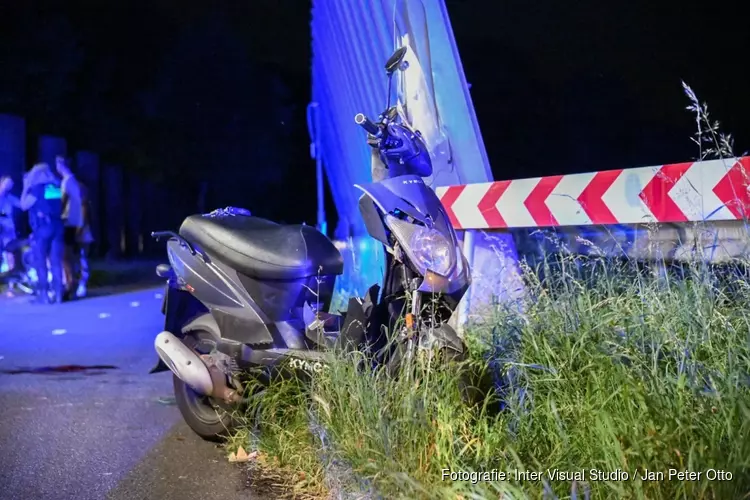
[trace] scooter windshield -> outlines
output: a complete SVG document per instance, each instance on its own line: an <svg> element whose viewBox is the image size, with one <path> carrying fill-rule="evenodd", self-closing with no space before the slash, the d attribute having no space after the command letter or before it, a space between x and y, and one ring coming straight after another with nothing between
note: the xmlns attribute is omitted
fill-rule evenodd
<svg viewBox="0 0 750 500"><path fill-rule="evenodd" d="M404 60L409 64L405 70L397 72L397 92L399 112L402 122L412 129L420 132L430 152L433 170L433 177L440 172L450 171L452 167L451 149L449 140L443 126L438 109L435 91L435 78L432 67L432 60L426 14L422 0L396 0L393 13L394 35L394 48L407 47L407 52ZM431 179L426 179L427 184L431 186Z"/></svg>

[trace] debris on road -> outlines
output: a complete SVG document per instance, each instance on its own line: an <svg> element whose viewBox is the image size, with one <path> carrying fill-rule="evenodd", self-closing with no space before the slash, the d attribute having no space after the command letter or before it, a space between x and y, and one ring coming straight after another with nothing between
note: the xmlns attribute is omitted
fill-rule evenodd
<svg viewBox="0 0 750 500"><path fill-rule="evenodd" d="M256 458L259 452L254 451L249 454L246 452L244 448L240 446L235 454L233 451L228 458L229 462L236 463L234 462L241 463L247 462Z"/></svg>

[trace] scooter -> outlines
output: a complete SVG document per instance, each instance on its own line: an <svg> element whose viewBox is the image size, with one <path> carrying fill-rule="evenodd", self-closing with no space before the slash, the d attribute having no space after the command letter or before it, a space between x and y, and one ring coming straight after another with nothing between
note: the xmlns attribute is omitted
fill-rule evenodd
<svg viewBox="0 0 750 500"><path fill-rule="evenodd" d="M164 330L154 338L159 361L150 373L172 370L175 401L186 423L199 435L208 440L220 440L232 427L231 409L248 401L242 385L249 377L270 384L278 375L313 376L325 369L336 349L352 348L373 353L373 362L396 374L405 361L421 351L441 351L450 360L464 359L467 349L462 339L447 323L470 284L470 270L443 205L421 177L431 175L431 158L420 133L401 123L397 107L390 106L390 97L385 112L374 121L359 113L354 121L368 132L367 139L391 174L385 181L356 185L363 193L358 204L368 233L386 249L385 274L382 289L375 284L364 298L351 298L346 313L329 314L335 279L345 270L342 256L332 242L315 228L304 225L282 225L251 215L249 211L232 207L186 217L177 233L169 231L151 233L155 239L167 239L168 264L157 266L157 275L167 280L162 309L165 316ZM393 73L407 69L404 59L407 49L402 46L385 64L390 89Z"/></svg>

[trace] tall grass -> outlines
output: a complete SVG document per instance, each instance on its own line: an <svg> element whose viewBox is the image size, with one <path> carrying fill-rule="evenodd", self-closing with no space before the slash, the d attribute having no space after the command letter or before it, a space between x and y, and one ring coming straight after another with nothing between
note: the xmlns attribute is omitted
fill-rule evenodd
<svg viewBox="0 0 750 500"><path fill-rule="evenodd" d="M458 367L446 368L417 364L410 375L394 380L378 372L361 373L356 354L343 355L309 385L286 383L270 388L260 421L261 448L295 470L303 470L315 484L323 484L324 471L319 460L322 446L309 424L311 415L326 432L328 459L342 460L386 498L487 498L515 490L515 498L553 493L559 497L588 494L593 498L734 498L750 491L750 297L745 280L717 280L710 268L696 265L681 269L680 278L659 276L631 264L569 256L546 262L546 278L528 267L524 271L530 295L524 319L498 310L491 325L469 332L473 362L493 373L506 408L498 415L462 403L456 379ZM443 470L473 472L529 470L543 473L541 479L517 481L512 473L505 481L449 481ZM702 472L702 481L668 480L669 469ZM624 471L634 480L593 480L592 469L607 473ZM729 471L732 481L706 481L708 469ZM555 480L548 476L556 469L564 472L585 471L582 478ZM663 480L642 481L646 470L668 474Z"/></svg>
<svg viewBox="0 0 750 500"><path fill-rule="evenodd" d="M661 272L631 261L561 253L546 256L537 267L521 266L527 292L523 308L489 310L491 317L466 332L472 367L488 374L494 382L495 397L473 407L463 403L456 379L465 367L419 361L397 380L376 371L362 371L358 353L340 354L330 368L307 384L292 381L270 387L250 421L259 424L260 448L289 471L303 471L307 486L319 494L331 491L330 464L347 467L362 484L386 498L740 498L750 496L750 291L745 262L737 262L718 270L698 256L693 262L677 265L661 262ZM731 141L719 136L711 123L697 140L724 154ZM699 120L708 121L707 112L685 86ZM669 471L700 473L698 480L684 480ZM492 401L501 403L502 412L488 411ZM245 441L251 433L245 430L236 439ZM707 132L713 142L702 139Z"/></svg>

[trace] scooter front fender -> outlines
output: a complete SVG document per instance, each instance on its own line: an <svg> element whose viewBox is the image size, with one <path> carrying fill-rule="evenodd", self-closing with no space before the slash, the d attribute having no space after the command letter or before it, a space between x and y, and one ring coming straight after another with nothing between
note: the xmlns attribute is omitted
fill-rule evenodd
<svg viewBox="0 0 750 500"><path fill-rule="evenodd" d="M426 343L427 344L439 349L442 348L447 348L459 354L465 354L466 349L464 341L450 325L446 324L441 325L431 329L424 334Z"/></svg>

